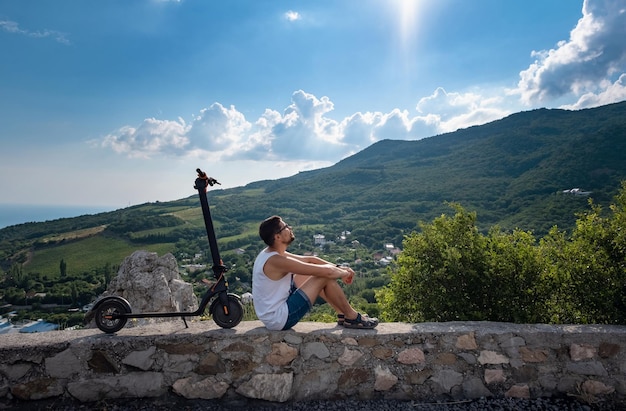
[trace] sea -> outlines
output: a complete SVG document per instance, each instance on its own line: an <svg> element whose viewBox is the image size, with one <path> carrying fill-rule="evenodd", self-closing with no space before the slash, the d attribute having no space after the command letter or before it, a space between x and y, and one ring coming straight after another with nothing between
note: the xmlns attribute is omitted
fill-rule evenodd
<svg viewBox="0 0 626 411"><path fill-rule="evenodd" d="M117 208L112 207L82 206L37 205L0 204L0 229L14 225L32 222L43 222L63 218L76 217L84 215L101 213L102 212L113 211Z"/></svg>

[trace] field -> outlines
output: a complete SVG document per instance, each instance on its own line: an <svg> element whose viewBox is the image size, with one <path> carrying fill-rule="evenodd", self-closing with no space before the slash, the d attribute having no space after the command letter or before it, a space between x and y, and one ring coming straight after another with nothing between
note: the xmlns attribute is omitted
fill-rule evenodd
<svg viewBox="0 0 626 411"><path fill-rule="evenodd" d="M24 271L52 275L58 275L60 262L62 258L67 265L67 273L75 273L90 272L96 267L101 267L108 263L114 266L120 265L123 259L139 249L156 252L160 255L170 252L174 249L174 244L166 243L137 246L120 239L98 236L94 236L83 240L55 246L42 248L34 252L29 263L24 265Z"/></svg>

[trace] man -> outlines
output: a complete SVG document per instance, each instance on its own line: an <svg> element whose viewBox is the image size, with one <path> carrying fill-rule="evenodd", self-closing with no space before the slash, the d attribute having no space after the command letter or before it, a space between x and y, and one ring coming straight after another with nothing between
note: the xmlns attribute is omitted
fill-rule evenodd
<svg viewBox="0 0 626 411"><path fill-rule="evenodd" d="M370 329L377 326L378 320L356 312L349 303L336 279L341 279L347 284L351 284L355 274L351 268L337 266L317 257L296 255L288 252L287 248L295 238L292 228L278 216L273 216L261 222L258 233L267 246L256 258L253 269L252 290L254 307L258 317L269 330L286 330L292 327L311 309L313 302L320 296L333 307L343 321L343 325L348 328L357 328Z"/></svg>

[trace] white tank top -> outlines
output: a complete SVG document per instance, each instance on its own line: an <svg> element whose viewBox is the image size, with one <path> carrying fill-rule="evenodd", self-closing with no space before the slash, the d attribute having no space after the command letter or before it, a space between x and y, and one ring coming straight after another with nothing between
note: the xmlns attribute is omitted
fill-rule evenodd
<svg viewBox="0 0 626 411"><path fill-rule="evenodd" d="M271 256L279 254L276 252L269 252L266 247L256 258L253 268L252 286L253 302L257 316L269 330L282 330L287 321L288 315L288 307L286 301L290 294L292 275L287 275L278 280L273 280L267 277L264 272L264 265Z"/></svg>

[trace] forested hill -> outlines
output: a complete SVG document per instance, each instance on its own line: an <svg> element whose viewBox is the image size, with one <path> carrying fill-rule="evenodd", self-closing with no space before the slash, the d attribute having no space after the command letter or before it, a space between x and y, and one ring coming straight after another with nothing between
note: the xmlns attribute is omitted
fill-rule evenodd
<svg viewBox="0 0 626 411"><path fill-rule="evenodd" d="M563 194L563 190L574 188L590 191L595 203L608 205L626 177L626 102L577 111L541 109L514 114L498 121L416 141L381 141L333 166L276 180L255 182L243 187L208 192L219 239L239 237L239 245L248 237L257 241L256 230L259 220L278 213L293 225L315 225L316 229L349 230L366 246L373 246L384 241L401 243L403 235L417 229L419 221L428 222L442 213L452 211L445 202L458 202L467 210L476 212L481 230L497 224L508 230L519 228L543 235L555 224L564 230L572 227L576 220L575 213L588 209L588 197ZM5 260L21 248L57 233L99 227L92 235L120 236L138 241L143 237L154 243L161 237L173 244L185 229L202 228L197 195L185 199L141 205L108 213L42 223L30 223L0 229L0 258ZM224 180L215 169L207 172L219 180ZM190 183L195 177L195 164L190 170Z"/></svg>
<svg viewBox="0 0 626 411"><path fill-rule="evenodd" d="M418 220L429 221L443 211L450 211L443 202L458 202L466 209L477 212L482 228L497 224L506 229L520 228L542 234L555 224L565 229L574 225L576 212L586 209L588 198L562 194L563 190L574 188L590 191L594 201L603 204L610 202L626 176L626 102L578 111L542 109L515 114L495 122L417 141L381 141L329 168L302 173L294 177L248 185L264 189L264 210L276 204L293 207L295 215L306 221L348 222L347 227L366 227L387 232L394 229L413 229Z"/></svg>

